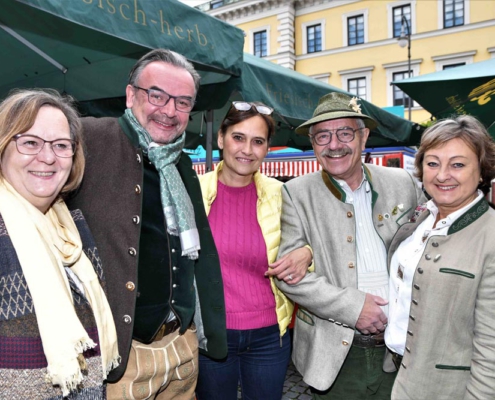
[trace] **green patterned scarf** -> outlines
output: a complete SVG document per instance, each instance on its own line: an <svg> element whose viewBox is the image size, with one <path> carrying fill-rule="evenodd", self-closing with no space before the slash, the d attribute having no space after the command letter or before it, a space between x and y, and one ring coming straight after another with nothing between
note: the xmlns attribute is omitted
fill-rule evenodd
<svg viewBox="0 0 495 400"><path fill-rule="evenodd" d="M180 237L182 251L182 255L192 259L197 259L200 247L199 236L195 221L194 210L189 196L175 165L179 160L185 141L185 134L182 134L175 142L163 145L159 145L154 142L150 135L141 125L137 120L130 109L126 109L124 117L131 125L138 134L139 142L144 153L159 172L161 199L168 233Z"/></svg>

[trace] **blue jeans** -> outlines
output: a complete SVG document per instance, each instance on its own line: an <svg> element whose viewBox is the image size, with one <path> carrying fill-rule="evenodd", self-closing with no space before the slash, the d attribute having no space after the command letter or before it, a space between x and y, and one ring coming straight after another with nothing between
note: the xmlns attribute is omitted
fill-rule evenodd
<svg viewBox="0 0 495 400"><path fill-rule="evenodd" d="M198 400L237 400L238 383L240 382L243 400L279 400L282 396L283 386L291 351L290 338L288 332L280 339L278 324L268 327L250 330L227 330L228 354L226 359L219 361L213 360L201 354L199 358L199 375L196 393Z"/></svg>

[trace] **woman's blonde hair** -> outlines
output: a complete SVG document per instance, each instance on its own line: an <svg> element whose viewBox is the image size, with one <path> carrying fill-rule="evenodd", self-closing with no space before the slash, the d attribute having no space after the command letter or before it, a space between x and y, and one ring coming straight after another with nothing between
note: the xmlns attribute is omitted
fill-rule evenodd
<svg viewBox="0 0 495 400"><path fill-rule="evenodd" d="M0 105L0 160L5 150L15 135L28 131L34 124L40 109L44 106L49 106L60 110L65 116L69 123L71 139L76 141L76 146L71 171L68 179L61 191L61 195L77 188L80 184L83 178L85 163L84 151L82 137L82 127L78 113L73 104L73 99L69 96L62 96L56 90L48 89L15 89ZM0 176L2 176L2 172L0 167Z"/></svg>

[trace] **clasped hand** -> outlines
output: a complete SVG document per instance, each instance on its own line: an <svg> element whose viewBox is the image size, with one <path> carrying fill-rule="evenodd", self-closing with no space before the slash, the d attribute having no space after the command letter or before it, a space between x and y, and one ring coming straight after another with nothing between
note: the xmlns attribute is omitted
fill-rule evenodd
<svg viewBox="0 0 495 400"><path fill-rule="evenodd" d="M388 301L378 296L367 293L363 307L355 327L363 334L376 334L384 331L388 321L387 317L380 306L388 305Z"/></svg>

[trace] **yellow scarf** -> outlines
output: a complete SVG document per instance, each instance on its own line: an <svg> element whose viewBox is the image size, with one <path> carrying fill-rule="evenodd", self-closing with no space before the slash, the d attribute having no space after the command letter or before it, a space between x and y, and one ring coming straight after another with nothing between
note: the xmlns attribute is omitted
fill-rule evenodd
<svg viewBox="0 0 495 400"><path fill-rule="evenodd" d="M0 210L21 266L32 297L44 351L48 364L47 371L50 382L61 387L64 397L84 380L80 365L83 351L96 346L82 325L75 312L70 286L64 267L69 267L83 285L86 298L91 306L97 326L102 362L103 379L105 379L109 371L118 366L120 359L118 353L116 329L110 308L92 264L82 250L82 242L78 231L66 205L62 200L58 201L44 214L25 199L3 178L0 182Z"/></svg>

